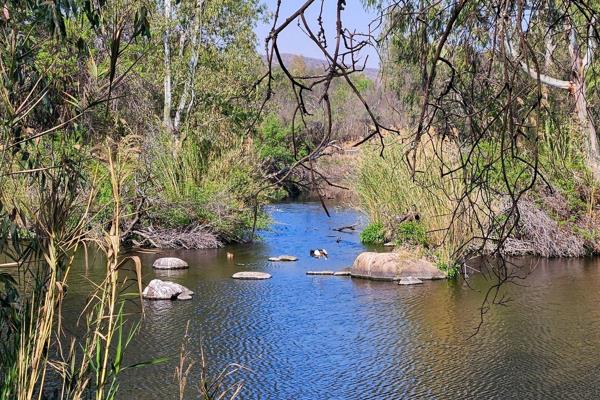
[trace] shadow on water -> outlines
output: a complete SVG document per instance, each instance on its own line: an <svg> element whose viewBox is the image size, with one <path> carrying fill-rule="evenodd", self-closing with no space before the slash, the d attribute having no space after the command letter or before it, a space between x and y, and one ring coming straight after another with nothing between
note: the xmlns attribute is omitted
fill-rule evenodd
<svg viewBox="0 0 600 400"><path fill-rule="evenodd" d="M345 277L307 276L305 271L322 269L337 270L350 266L356 255L364 250L358 239L358 233L338 233L331 228L366 222L365 217L352 210L334 208L329 219L317 203L275 205L268 209L275 223L271 230L262 233L262 242L216 250L163 252L186 259L191 267L184 271L154 271L150 265L160 254L142 253L145 282L157 277L181 283L197 293L191 302L145 302L146 316L140 333L130 348L130 362L164 355L172 357L169 363L128 372L122 380L120 398L169 399L178 396L173 374L186 324L190 320L192 352L198 358L201 345L215 371L233 361L251 369L242 376L246 383L242 399L367 399L597 398L600 394L600 334L600 272L597 259L534 261L537 266L521 287L506 288L513 300L508 307L492 308L479 334L467 341L478 321L481 291L487 283L474 276L472 283L476 290L468 288L464 282L429 282L413 287L400 287L391 283L356 280ZM102 264L95 262L71 281L75 299L66 308L74 313L85 294L86 280L102 275ZM242 270L267 271L274 277L266 281L237 281L230 278L232 274ZM268 263L267 257L282 254L296 255L301 258L296 263ZM326 248L331 258L318 260L308 256L310 248ZM235 260L227 260L226 252L235 253Z"/></svg>

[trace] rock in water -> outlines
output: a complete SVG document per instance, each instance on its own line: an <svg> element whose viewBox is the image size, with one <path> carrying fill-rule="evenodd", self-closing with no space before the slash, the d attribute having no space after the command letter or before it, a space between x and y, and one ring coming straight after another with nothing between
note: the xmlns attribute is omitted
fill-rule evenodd
<svg viewBox="0 0 600 400"><path fill-rule="evenodd" d="M424 282L423 281L417 278L415 278L411 276L411 277L402 277L398 283L400 285L410 285L421 284Z"/></svg>
<svg viewBox="0 0 600 400"><path fill-rule="evenodd" d="M183 269L188 268L187 262L178 258L172 257L163 257L165 258L160 258L154 261L153 268L158 269Z"/></svg>
<svg viewBox="0 0 600 400"><path fill-rule="evenodd" d="M248 271L244 271L242 272L238 272L232 275L232 278L236 279L247 280L259 280L270 279L271 275L267 273L261 272Z"/></svg>
<svg viewBox="0 0 600 400"><path fill-rule="evenodd" d="M153 279L144 290L142 294L144 298L151 300L173 300L181 298L183 295L182 301L187 296L191 297L194 293L186 287L176 283L168 281L164 281L157 279Z"/></svg>
<svg viewBox="0 0 600 400"><path fill-rule="evenodd" d="M350 271L346 270L342 270L344 271L338 271L334 273L334 276L349 276L351 275Z"/></svg>
<svg viewBox="0 0 600 400"><path fill-rule="evenodd" d="M307 271L306 274L309 275L334 275L334 271Z"/></svg>
<svg viewBox="0 0 600 400"><path fill-rule="evenodd" d="M351 269L351 277L379 280L397 280L407 277L412 277L423 280L438 279L442 279L446 278L446 274L438 269L434 264L423 258L419 258L409 252L404 251L400 252L382 253L367 252L361 253L355 260Z"/></svg>
<svg viewBox="0 0 600 400"><path fill-rule="evenodd" d="M191 300L192 298L192 296L190 294L186 293L182 293L177 296L177 300Z"/></svg>
<svg viewBox="0 0 600 400"><path fill-rule="evenodd" d="M298 259L298 257L289 255L283 255L275 257L271 257L267 260L274 262L290 262L297 261Z"/></svg>

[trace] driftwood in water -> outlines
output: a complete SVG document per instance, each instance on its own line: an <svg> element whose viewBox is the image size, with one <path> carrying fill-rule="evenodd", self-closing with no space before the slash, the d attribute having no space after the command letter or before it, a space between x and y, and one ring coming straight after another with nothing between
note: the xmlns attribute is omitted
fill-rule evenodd
<svg viewBox="0 0 600 400"><path fill-rule="evenodd" d="M394 217L394 221L395 223L400 224L404 222L419 221L420 219L420 215L416 212L409 212L404 214L398 215Z"/></svg>
<svg viewBox="0 0 600 400"><path fill-rule="evenodd" d="M142 247L148 246L157 248L186 249L198 249L217 248L222 247L222 244L214 233L206 225L193 225L186 228L177 229L163 228L156 228L150 227L143 229L133 230L132 234L137 236L140 240L132 240L134 245Z"/></svg>
<svg viewBox="0 0 600 400"><path fill-rule="evenodd" d="M337 228L333 228L332 230L344 233L348 233L352 232L356 230L357 224L353 224L353 225L344 226Z"/></svg>

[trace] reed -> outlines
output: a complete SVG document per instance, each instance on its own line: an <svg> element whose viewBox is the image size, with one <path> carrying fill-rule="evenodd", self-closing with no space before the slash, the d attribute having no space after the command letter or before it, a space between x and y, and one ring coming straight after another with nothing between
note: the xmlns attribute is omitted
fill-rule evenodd
<svg viewBox="0 0 600 400"><path fill-rule="evenodd" d="M405 156L406 147L398 140L387 139L383 157L379 155L380 147L368 147L362 150L357 185L360 203L373 222L382 224L387 230L388 239L395 239L403 233L399 231L397 217L411 213L419 214L419 221L426 233L426 244L441 264L449 264L459 257L464 245L472 239L477 230L473 222L473 209L464 204L465 187L463 179L453 174L443 175L442 171L450 169L459 156L457 148L448 142L442 143L442 139L426 137L418 150L414 176L408 165ZM444 146L444 159L440 159L435 149Z"/></svg>
<svg viewBox="0 0 600 400"><path fill-rule="evenodd" d="M110 178L112 195L112 221L101 239L92 240L86 234L94 216L90 212L90 205L96 192L92 189L82 203L78 184L79 174L69 175L64 169L46 173L43 179L36 181L40 207L29 215L33 217L31 224L34 228L33 238L26 247L13 237L12 256L21 267L12 288L18 292L18 300L11 304L12 313L3 313L3 322L11 324L2 330L3 339L7 339L6 353L0 359L5 378L0 389L0 398L24 400L48 398L65 399L114 399L119 387L119 375L126 369L163 361L155 360L133 365L124 365L124 352L139 328L126 322L124 308L124 301L130 280L136 283L136 290L141 297L141 263L138 257L122 257L120 246L120 226L123 209L121 205L121 189L131 174L130 166L137 153L132 142L125 141L121 143L107 142L99 159L106 163ZM66 295L69 274L74 266L74 254L80 246L86 246L92 241L106 256L106 273L104 279L95 285L87 303L81 312L80 321L85 321L85 333L79 337L68 337L62 328L61 306ZM60 390L48 391L48 377L51 373L59 377ZM71 216L75 209L84 210L75 221ZM126 277L129 265L133 265L133 280ZM95 178L92 187L97 187Z"/></svg>

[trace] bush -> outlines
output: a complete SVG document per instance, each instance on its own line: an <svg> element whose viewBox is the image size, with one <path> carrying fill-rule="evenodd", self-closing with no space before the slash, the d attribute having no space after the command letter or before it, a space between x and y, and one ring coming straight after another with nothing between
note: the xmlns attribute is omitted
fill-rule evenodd
<svg viewBox="0 0 600 400"><path fill-rule="evenodd" d="M260 127L257 144L258 155L261 160L269 160L272 164L273 169L278 170L294 162L294 155L292 150L289 145L289 141L290 129L284 126L283 122L274 114L270 114L265 117Z"/></svg>
<svg viewBox="0 0 600 400"><path fill-rule="evenodd" d="M363 244L372 244L370 245L383 244L385 241L385 237L384 228L383 224L378 222L374 223L370 223L360 234L360 239Z"/></svg>
<svg viewBox="0 0 600 400"><path fill-rule="evenodd" d="M446 262L438 261L437 265L438 269L446 273L448 279L456 279L459 277L460 273L459 265L455 263L450 263Z"/></svg>

